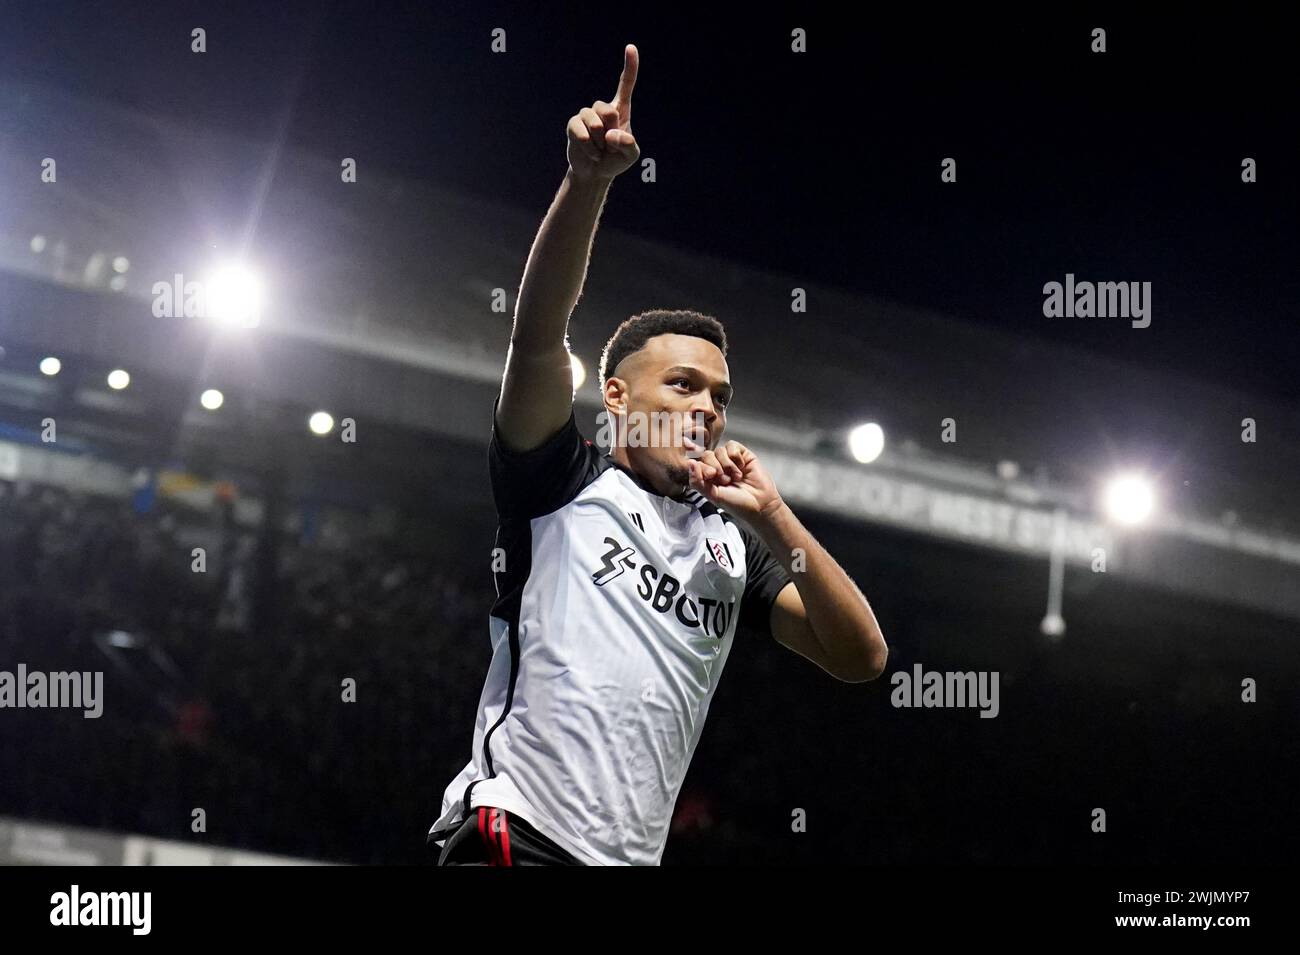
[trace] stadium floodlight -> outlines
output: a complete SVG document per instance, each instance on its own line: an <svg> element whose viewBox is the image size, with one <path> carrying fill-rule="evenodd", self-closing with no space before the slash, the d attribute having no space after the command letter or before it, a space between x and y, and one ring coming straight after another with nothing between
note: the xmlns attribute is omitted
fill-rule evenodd
<svg viewBox="0 0 1300 955"><path fill-rule="evenodd" d="M39 364L39 369L43 374L51 377L57 375L61 370L61 362L57 357L49 356L42 359Z"/></svg>
<svg viewBox="0 0 1300 955"><path fill-rule="evenodd" d="M105 640L110 646L122 648L131 648L136 646L137 641L129 632L121 630L112 630L107 633Z"/></svg>
<svg viewBox="0 0 1300 955"><path fill-rule="evenodd" d="M113 259L112 266L113 270L119 274L127 272L131 266L128 258L124 256L117 256Z"/></svg>
<svg viewBox="0 0 1300 955"><path fill-rule="evenodd" d="M110 388L117 390L122 390L128 387L130 383L130 375L125 370L119 369L115 369L107 375L107 382Z"/></svg>
<svg viewBox="0 0 1300 955"><path fill-rule="evenodd" d="M334 428L334 419L330 414L324 411L317 411L310 416L309 421L309 426L313 433L320 435L327 435Z"/></svg>
<svg viewBox="0 0 1300 955"><path fill-rule="evenodd" d="M575 392L584 384L586 377L586 372L584 364L577 355L570 353L570 360L572 372L573 386Z"/></svg>
<svg viewBox="0 0 1300 955"><path fill-rule="evenodd" d="M224 402L224 397L221 391L214 389L208 389L203 392L200 397L200 402L203 408L214 411L220 408Z"/></svg>
<svg viewBox="0 0 1300 955"><path fill-rule="evenodd" d="M1155 503L1155 493L1150 481L1138 474L1123 474L1112 478L1105 488L1103 502L1106 514L1113 520L1119 523L1132 526L1146 521L1152 513Z"/></svg>
<svg viewBox="0 0 1300 955"><path fill-rule="evenodd" d="M206 313L211 320L222 326L252 328L259 324L265 300L263 283L257 274L243 265L232 263L218 268L205 283L204 289Z"/></svg>
<svg viewBox="0 0 1300 955"><path fill-rule="evenodd" d="M872 422L857 426L850 431L848 437L849 450L855 460L864 464L868 464L876 460L883 451L885 440L884 432L879 424Z"/></svg>

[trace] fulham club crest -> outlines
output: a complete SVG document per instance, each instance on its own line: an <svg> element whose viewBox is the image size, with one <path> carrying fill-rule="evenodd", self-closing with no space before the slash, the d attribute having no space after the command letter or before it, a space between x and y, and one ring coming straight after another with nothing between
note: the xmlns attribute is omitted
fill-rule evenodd
<svg viewBox="0 0 1300 955"><path fill-rule="evenodd" d="M717 563L724 570L730 574L735 570L729 548L726 542L706 537L706 550L710 559Z"/></svg>

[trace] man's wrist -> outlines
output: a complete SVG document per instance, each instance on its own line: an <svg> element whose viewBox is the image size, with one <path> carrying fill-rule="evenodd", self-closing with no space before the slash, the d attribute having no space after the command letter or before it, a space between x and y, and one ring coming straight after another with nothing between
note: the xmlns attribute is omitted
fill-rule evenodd
<svg viewBox="0 0 1300 955"><path fill-rule="evenodd" d="M571 165L566 172L566 180L570 190L577 194L588 196L592 198L603 197L612 182L612 178L600 177L590 174L577 174Z"/></svg>
<svg viewBox="0 0 1300 955"><path fill-rule="evenodd" d="M766 533L778 531L781 524L786 522L793 517L793 513L782 498L778 496L760 508L752 520L756 528Z"/></svg>

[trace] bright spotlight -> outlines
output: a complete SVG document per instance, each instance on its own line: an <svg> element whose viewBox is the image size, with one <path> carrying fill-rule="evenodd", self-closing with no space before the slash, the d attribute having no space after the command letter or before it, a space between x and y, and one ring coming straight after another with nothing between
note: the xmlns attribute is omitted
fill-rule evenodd
<svg viewBox="0 0 1300 955"><path fill-rule="evenodd" d="M134 647L137 643L136 639L128 632L121 630L112 630L106 636L106 641L110 646L126 648Z"/></svg>
<svg viewBox="0 0 1300 955"><path fill-rule="evenodd" d="M61 361L56 357L50 356L42 359L39 364L39 368L42 373L48 376L56 376L61 370Z"/></svg>
<svg viewBox="0 0 1300 955"><path fill-rule="evenodd" d="M258 325L264 302L264 294L262 282L254 272L240 265L228 265L213 274L206 284L205 292L207 314L213 320L223 325L250 328Z"/></svg>
<svg viewBox="0 0 1300 955"><path fill-rule="evenodd" d="M112 266L113 270L119 274L124 273L129 270L130 264L129 259L124 256L118 256L113 259Z"/></svg>
<svg viewBox="0 0 1300 955"><path fill-rule="evenodd" d="M877 459L883 450L885 437L881 426L873 422L857 426L848 435L849 451L858 463L868 464Z"/></svg>
<svg viewBox="0 0 1300 955"><path fill-rule="evenodd" d="M575 391L579 389L585 381L586 377L586 371L584 365L577 355L570 353L573 387Z"/></svg>
<svg viewBox="0 0 1300 955"><path fill-rule="evenodd" d="M334 420L331 415L323 411L319 411L311 415L309 422L309 426L313 433L320 435L326 435L334 428Z"/></svg>
<svg viewBox="0 0 1300 955"><path fill-rule="evenodd" d="M39 254L45 249L47 242L46 237L38 234L33 236L30 242L30 248L32 252Z"/></svg>
<svg viewBox="0 0 1300 955"><path fill-rule="evenodd" d="M107 381L109 387L115 390L122 390L128 387L130 383L130 375L125 370L119 369L115 369L108 374Z"/></svg>
<svg viewBox="0 0 1300 955"><path fill-rule="evenodd" d="M1105 510L1109 517L1119 523L1130 525L1140 524L1149 517L1154 507L1154 491L1149 481L1138 475L1121 475L1111 480L1105 489L1104 500Z"/></svg>
<svg viewBox="0 0 1300 955"><path fill-rule="evenodd" d="M203 392L200 397L200 402L203 408L214 411L220 408L224 401L224 397L221 391L214 389L208 389Z"/></svg>

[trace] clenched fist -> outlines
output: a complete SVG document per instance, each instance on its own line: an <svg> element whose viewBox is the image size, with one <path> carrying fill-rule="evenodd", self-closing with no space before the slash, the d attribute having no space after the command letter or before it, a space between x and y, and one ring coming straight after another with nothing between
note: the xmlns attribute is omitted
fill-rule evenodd
<svg viewBox="0 0 1300 955"><path fill-rule="evenodd" d="M707 450L698 459L688 458L689 485L713 503L728 508L752 523L761 523L784 504L774 482L752 452L737 441L731 440L711 450Z"/></svg>
<svg viewBox="0 0 1300 955"><path fill-rule="evenodd" d="M624 50L624 64L617 91L612 102L597 101L571 117L567 126L567 157L574 176L580 179L612 179L638 161L640 151L630 129L631 99L637 75L639 58L636 46L629 43Z"/></svg>

